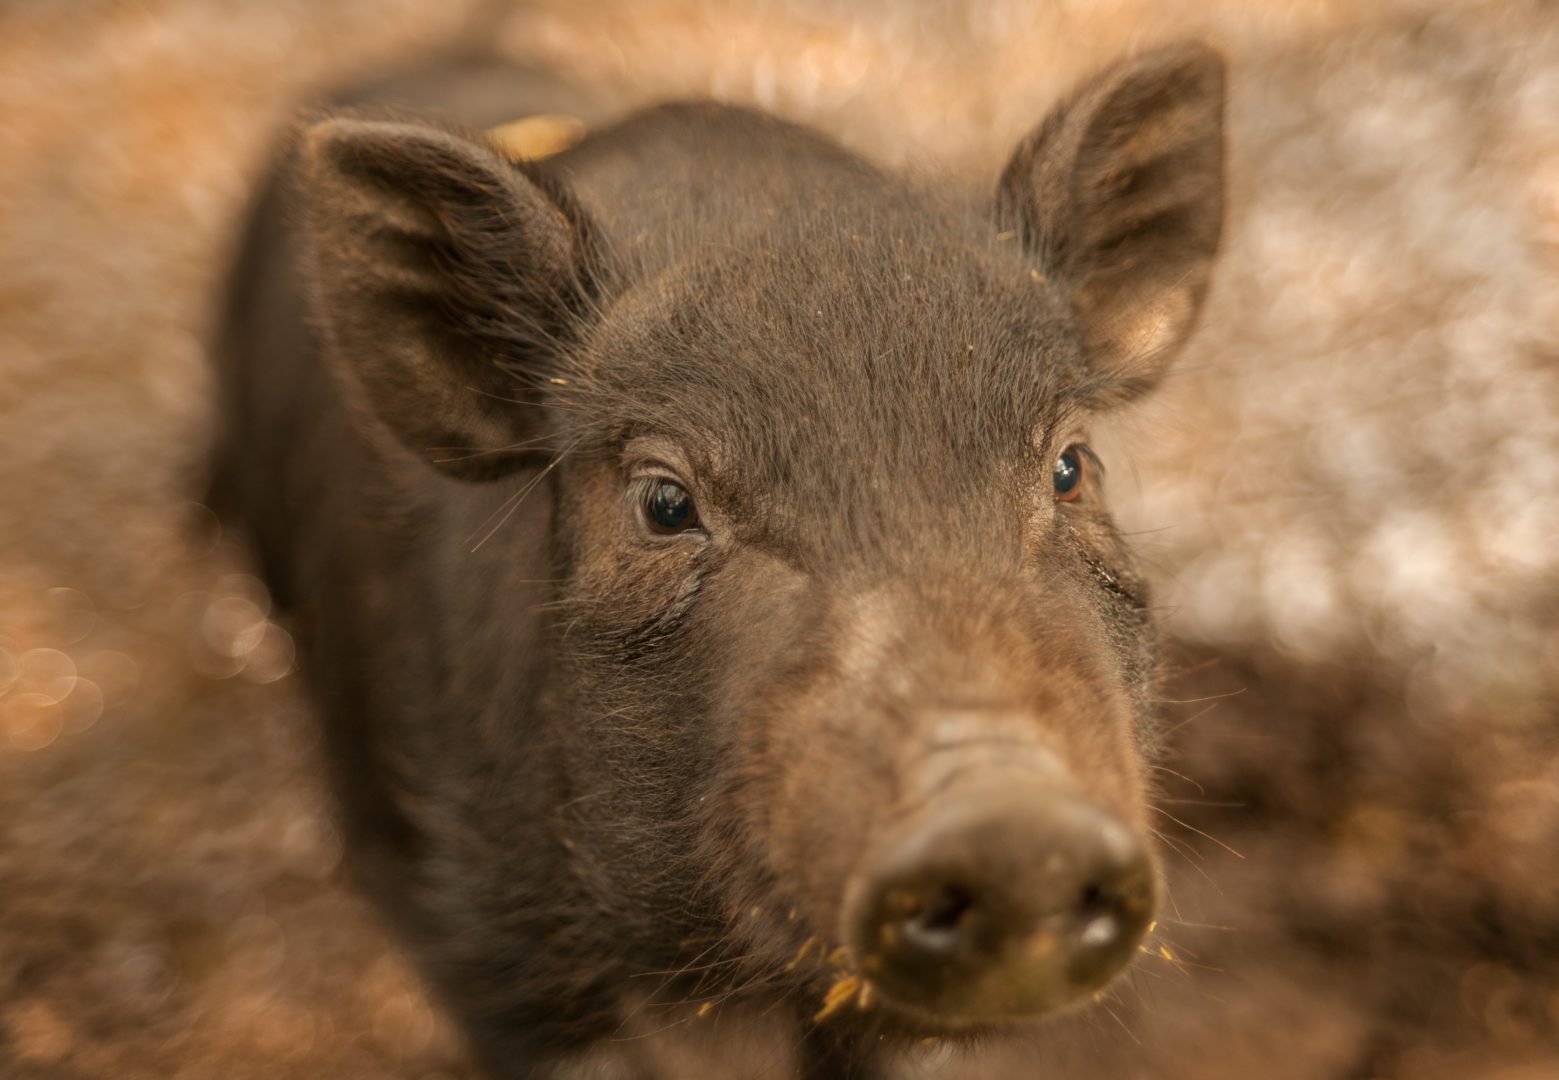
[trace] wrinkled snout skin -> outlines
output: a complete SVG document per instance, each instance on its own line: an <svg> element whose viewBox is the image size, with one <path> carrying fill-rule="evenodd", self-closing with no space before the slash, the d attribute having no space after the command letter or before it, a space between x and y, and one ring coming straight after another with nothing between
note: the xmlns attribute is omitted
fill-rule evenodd
<svg viewBox="0 0 1559 1080"><path fill-rule="evenodd" d="M1111 520L1089 425L1152 387L1195 321L1221 222L1222 62L1192 44L1124 61L1081 89L1020 144L991 197L933 191L877 169L821 136L753 111L699 103L639 112L543 162L517 162L479 134L393 113L349 112L307 124L246 233L217 340L224 417L210 500L248 535L279 605L290 612L325 738L354 866L493 1075L546 1078L603 1068L670 1076L630 1036L750 1016L803 1077L866 1076L893 1047L926 1035L986 1034L1084 1003L1127 965L1154 917L1159 879L1147 821L1157 659L1147 589ZM450 73L447 101L505 101L466 120L483 125L528 112L569 110L560 84L486 69L478 82Z"/></svg>

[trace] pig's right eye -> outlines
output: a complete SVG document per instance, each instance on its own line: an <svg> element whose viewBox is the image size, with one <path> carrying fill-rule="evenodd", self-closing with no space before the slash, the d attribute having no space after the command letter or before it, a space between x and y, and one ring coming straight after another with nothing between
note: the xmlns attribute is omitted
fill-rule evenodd
<svg viewBox="0 0 1559 1080"><path fill-rule="evenodd" d="M1053 483L1056 500L1066 502L1076 500L1082 493L1081 483L1084 468L1083 459L1086 450L1075 444L1065 448L1055 461L1053 468Z"/></svg>
<svg viewBox="0 0 1559 1080"><path fill-rule="evenodd" d="M671 480L662 479L652 483L644 500L644 517L651 531L664 535L673 535L690 531L699 527L699 518L691 495L685 488Z"/></svg>

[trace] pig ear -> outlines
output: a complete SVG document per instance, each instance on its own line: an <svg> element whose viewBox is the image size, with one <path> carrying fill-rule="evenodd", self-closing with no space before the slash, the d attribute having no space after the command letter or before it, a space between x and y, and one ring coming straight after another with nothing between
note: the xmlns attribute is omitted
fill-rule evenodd
<svg viewBox="0 0 1559 1080"><path fill-rule="evenodd" d="M1119 400L1136 396L1156 383L1192 327L1204 296L1222 227L1224 64L1217 52L1197 43L1154 51L1112 67L1077 92L1020 145L1001 178L998 193L999 227L1017 232L1049 278L1068 292L1092 363L1109 384L1104 394Z"/></svg>
<svg viewBox="0 0 1559 1080"><path fill-rule="evenodd" d="M311 256L308 265L316 313L354 399L368 407L411 451L455 476L488 479L539 459L548 434L540 390L576 329L589 287L586 222L562 191L549 191L481 140L417 124L332 118L309 128L303 141L302 192Z"/></svg>

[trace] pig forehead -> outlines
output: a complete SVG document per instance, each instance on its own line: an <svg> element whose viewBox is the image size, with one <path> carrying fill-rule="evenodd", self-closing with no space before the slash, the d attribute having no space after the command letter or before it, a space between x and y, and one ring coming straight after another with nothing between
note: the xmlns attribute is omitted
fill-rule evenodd
<svg viewBox="0 0 1559 1080"><path fill-rule="evenodd" d="M967 472L1030 452L1035 434L1060 420L1079 369L1076 341L1062 305L1022 258L985 236L972 242L948 230L834 227L759 233L711 258L685 261L663 279L627 321L628 333L604 349L602 374L627 410L626 425L659 429L700 446L729 473L769 484L806 477ZM820 476L800 468L807 462L828 466Z"/></svg>

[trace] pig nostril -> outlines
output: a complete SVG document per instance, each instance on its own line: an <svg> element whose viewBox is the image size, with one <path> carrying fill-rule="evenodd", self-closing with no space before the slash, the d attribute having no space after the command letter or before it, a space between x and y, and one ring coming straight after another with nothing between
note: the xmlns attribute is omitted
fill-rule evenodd
<svg viewBox="0 0 1559 1080"><path fill-rule="evenodd" d="M907 944L929 953L951 953L959 947L974 900L971 892L959 886L947 884L936 888L926 895L907 898L899 926Z"/></svg>
<svg viewBox="0 0 1559 1080"><path fill-rule="evenodd" d="M1076 909L1080 922L1085 925L1101 918L1118 919L1126 903L1126 898L1119 890L1095 883L1084 886L1078 897Z"/></svg>
<svg viewBox="0 0 1559 1080"><path fill-rule="evenodd" d="M1121 929L1120 898L1108 892L1096 884L1090 884L1081 891L1077 904L1078 924L1081 928L1078 933L1078 944L1088 948L1101 948L1111 945L1119 935Z"/></svg>
<svg viewBox="0 0 1559 1080"><path fill-rule="evenodd" d="M948 885L938 889L918 921L929 930L952 930L959 924L973 903L972 898L967 891L957 886Z"/></svg>
<svg viewBox="0 0 1559 1080"><path fill-rule="evenodd" d="M1083 888L1079 897L1078 907L1085 917L1101 913L1106 905L1103 889L1096 884L1089 884Z"/></svg>

